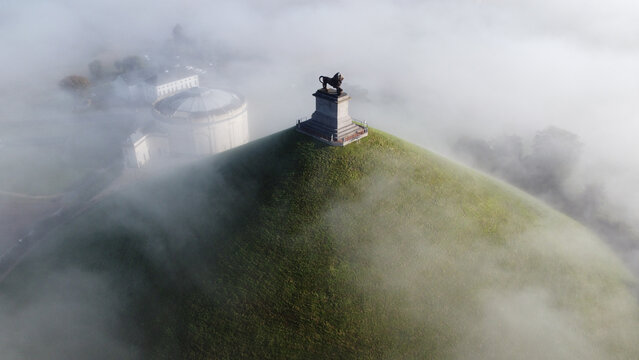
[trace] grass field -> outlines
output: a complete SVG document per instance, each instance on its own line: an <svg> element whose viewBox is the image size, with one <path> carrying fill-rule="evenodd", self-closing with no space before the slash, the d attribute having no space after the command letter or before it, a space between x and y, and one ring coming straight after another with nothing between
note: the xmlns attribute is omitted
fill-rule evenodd
<svg viewBox="0 0 639 360"><path fill-rule="evenodd" d="M580 225L506 185L371 128L370 136L344 148L327 147L289 129L182 169L175 174L126 189L50 236L0 288L0 305L10 303L12 309L30 306L20 301L46 296L37 284L53 274L68 274L69 269L100 279L111 301L97 301L79 280L68 301L107 315L115 323L76 319L102 337L111 336L120 346L117 358L190 359L620 359L639 358L639 312L627 283L634 281L612 252ZM0 341L0 349L9 347L22 357L34 357L37 343ZM77 343L60 340L58 347L78 353ZM85 354L108 356L97 345ZM67 285L51 285L47 291L63 292Z"/></svg>
<svg viewBox="0 0 639 360"><path fill-rule="evenodd" d="M0 166L3 170L0 174L0 190L10 192L23 193L31 195L43 195L56 194L62 192L75 181L79 180L86 172L79 169L66 152L60 150L37 146L16 146L7 151L0 152Z"/></svg>

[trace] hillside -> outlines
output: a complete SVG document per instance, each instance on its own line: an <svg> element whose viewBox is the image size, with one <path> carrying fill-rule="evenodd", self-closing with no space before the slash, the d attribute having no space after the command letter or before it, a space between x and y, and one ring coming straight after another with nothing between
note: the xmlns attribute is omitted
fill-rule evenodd
<svg viewBox="0 0 639 360"><path fill-rule="evenodd" d="M70 353L78 358L217 359L626 359L639 358L639 309L627 285L634 280L610 251L583 227L513 188L374 129L366 139L342 149L324 146L290 129L192 165L175 174L126 189L43 241L0 288L0 322L7 325L0 332L0 351L8 358L67 358Z"/></svg>

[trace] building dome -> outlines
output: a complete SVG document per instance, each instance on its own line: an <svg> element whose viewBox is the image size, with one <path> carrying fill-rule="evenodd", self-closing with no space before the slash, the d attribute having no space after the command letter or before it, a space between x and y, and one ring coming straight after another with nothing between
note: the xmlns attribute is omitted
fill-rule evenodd
<svg viewBox="0 0 639 360"><path fill-rule="evenodd" d="M247 103L240 95L225 90L196 87L188 89L158 101L154 104L153 113L159 121L159 125L168 136L172 152L179 154L201 155L217 153L248 142Z"/></svg>
<svg viewBox="0 0 639 360"><path fill-rule="evenodd" d="M193 120L203 120L211 116L222 115L242 107L244 100L238 95L224 90L196 87L184 91L159 101L154 106L156 111L162 115L166 119L184 120L188 119ZM208 120L215 120L211 118Z"/></svg>

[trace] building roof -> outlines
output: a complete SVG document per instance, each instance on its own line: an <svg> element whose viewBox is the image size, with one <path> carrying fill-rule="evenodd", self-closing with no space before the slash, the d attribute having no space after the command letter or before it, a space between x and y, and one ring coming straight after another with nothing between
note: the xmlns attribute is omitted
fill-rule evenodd
<svg viewBox="0 0 639 360"><path fill-rule="evenodd" d="M206 115L211 115L222 114L239 107L245 102L239 95L224 90L196 87L181 92L159 101L155 105L155 109L161 114L168 117L177 118L195 118Z"/></svg>
<svg viewBox="0 0 639 360"><path fill-rule="evenodd" d="M137 130L129 136L130 144L135 145L142 140L147 136L147 134L142 132L139 129Z"/></svg>

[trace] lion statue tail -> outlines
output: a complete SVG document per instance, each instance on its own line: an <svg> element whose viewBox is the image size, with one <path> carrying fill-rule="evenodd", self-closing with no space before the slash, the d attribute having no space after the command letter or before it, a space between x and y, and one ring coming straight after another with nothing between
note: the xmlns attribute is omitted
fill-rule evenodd
<svg viewBox="0 0 639 360"><path fill-rule="evenodd" d="M323 84L323 82L322 78L324 78L324 76L319 76L319 82Z"/></svg>

